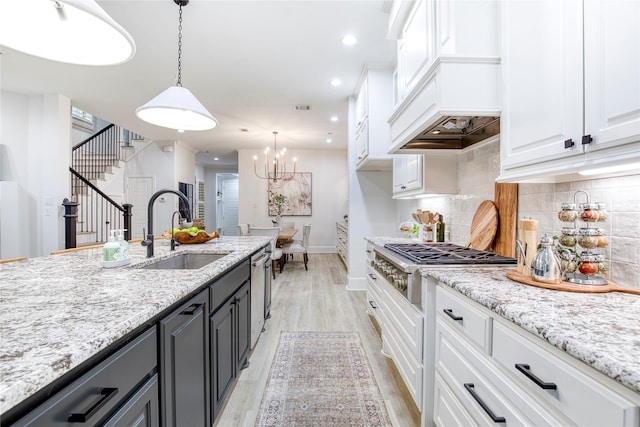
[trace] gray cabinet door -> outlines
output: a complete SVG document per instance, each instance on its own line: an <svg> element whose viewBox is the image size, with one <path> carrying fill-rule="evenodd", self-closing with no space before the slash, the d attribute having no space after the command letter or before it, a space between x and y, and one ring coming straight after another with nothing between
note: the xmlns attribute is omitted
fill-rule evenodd
<svg viewBox="0 0 640 427"><path fill-rule="evenodd" d="M161 405L162 423L165 427L202 426L209 426L209 345L208 322L208 291L206 290L191 299L160 322L161 349L160 353L161 381Z"/></svg>
<svg viewBox="0 0 640 427"><path fill-rule="evenodd" d="M103 427L157 427L160 425L159 416L159 406L158 375L156 373L144 383L136 393L129 398L126 403L103 424Z"/></svg>
<svg viewBox="0 0 640 427"><path fill-rule="evenodd" d="M234 354L235 334L234 318L236 313L235 299L231 298L212 315L210 323L211 339L211 371L213 419L215 420L227 394L231 387L235 378Z"/></svg>
<svg viewBox="0 0 640 427"><path fill-rule="evenodd" d="M235 364L237 370L243 369L248 366L248 356L250 348L251 332L251 313L250 306L251 302L250 291L250 284L247 282L235 295L235 301L237 313L236 319L237 325L237 331L236 366Z"/></svg>

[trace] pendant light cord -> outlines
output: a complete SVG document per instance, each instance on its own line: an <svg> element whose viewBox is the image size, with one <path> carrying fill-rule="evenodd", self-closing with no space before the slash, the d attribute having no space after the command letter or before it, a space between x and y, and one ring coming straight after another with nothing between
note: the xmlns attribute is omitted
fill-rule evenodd
<svg viewBox="0 0 640 427"><path fill-rule="evenodd" d="M180 87L182 86L181 81L181 65L182 43L182 3L179 6L179 14L178 37L178 70L177 81L176 86Z"/></svg>

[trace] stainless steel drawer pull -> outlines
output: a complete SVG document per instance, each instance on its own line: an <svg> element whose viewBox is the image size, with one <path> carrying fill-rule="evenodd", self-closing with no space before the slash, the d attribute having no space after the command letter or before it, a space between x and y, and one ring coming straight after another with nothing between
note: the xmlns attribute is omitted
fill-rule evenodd
<svg viewBox="0 0 640 427"><path fill-rule="evenodd" d="M377 280L377 277L374 275L370 273L369 276L372 280Z"/></svg>
<svg viewBox="0 0 640 427"><path fill-rule="evenodd" d="M465 383L464 386L465 388L482 408L489 416L495 423L505 423L506 419L503 417L496 416L493 412L476 393L474 389L474 383Z"/></svg>
<svg viewBox="0 0 640 427"><path fill-rule="evenodd" d="M112 398L118 393L118 388L102 388L100 392L100 396L96 402L91 405L85 412L79 413L70 413L68 417L68 422L85 423L100 409Z"/></svg>
<svg viewBox="0 0 640 427"><path fill-rule="evenodd" d="M443 312L446 314L455 321L462 321L464 317L460 316L454 315L452 309L443 309Z"/></svg>
<svg viewBox="0 0 640 427"><path fill-rule="evenodd" d="M522 373L528 378L541 388L544 389L553 389L553 390L557 389L557 385L554 383L545 382L540 379L536 376L530 371L530 365L526 364L515 364L516 369Z"/></svg>
<svg viewBox="0 0 640 427"><path fill-rule="evenodd" d="M379 308L375 305L373 300L369 300L369 302L370 306L374 309L375 309Z"/></svg>

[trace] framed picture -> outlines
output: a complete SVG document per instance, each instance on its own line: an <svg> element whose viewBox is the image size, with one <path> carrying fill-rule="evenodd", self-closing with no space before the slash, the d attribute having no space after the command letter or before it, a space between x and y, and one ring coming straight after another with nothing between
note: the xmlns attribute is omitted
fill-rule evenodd
<svg viewBox="0 0 640 427"><path fill-rule="evenodd" d="M269 216L276 216L278 213L275 205L272 201L272 195L285 195L285 203L282 210L281 216L310 216L312 213L312 174L309 172L291 174L288 178L279 179L275 181L270 179L268 182L269 200L268 206Z"/></svg>

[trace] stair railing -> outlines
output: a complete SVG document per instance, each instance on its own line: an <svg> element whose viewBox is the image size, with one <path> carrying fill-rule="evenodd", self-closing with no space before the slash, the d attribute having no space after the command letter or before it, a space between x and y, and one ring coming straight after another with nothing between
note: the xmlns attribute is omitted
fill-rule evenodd
<svg viewBox="0 0 640 427"><path fill-rule="evenodd" d="M124 158L123 146L130 146L130 137L139 138L139 136L111 123L106 127L92 136L72 147L72 158L70 170L71 176L71 200L79 204L77 229L71 232L78 232L95 233L95 242L106 242L111 229L125 229L125 240L131 240L131 204L120 205L95 186L91 181L103 178L107 170L116 165Z"/></svg>

